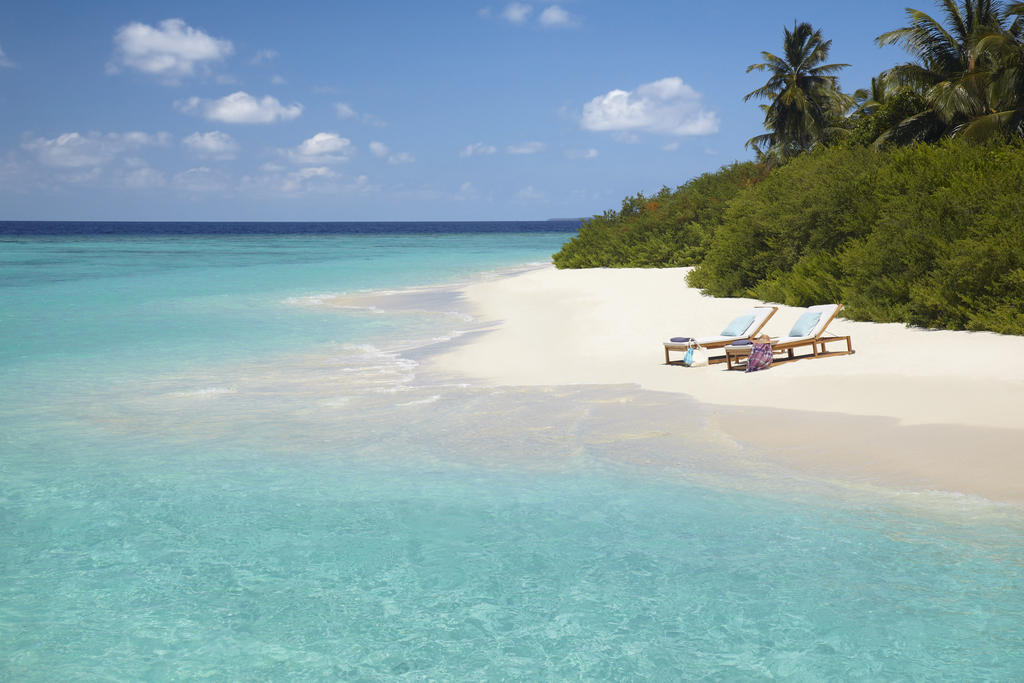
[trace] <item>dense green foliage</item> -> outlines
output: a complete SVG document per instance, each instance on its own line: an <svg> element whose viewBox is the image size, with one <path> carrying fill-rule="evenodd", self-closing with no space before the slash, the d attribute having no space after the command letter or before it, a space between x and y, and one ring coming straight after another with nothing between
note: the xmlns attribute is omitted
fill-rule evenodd
<svg viewBox="0 0 1024 683"><path fill-rule="evenodd" d="M702 260L721 221L727 203L742 189L756 183L766 175L763 165L747 162L724 167L719 172L703 174L672 192L666 187L650 198L640 194L623 200L621 211L607 211L586 221L576 237L567 242L553 258L558 268L615 267L668 267L694 265Z"/></svg>
<svg viewBox="0 0 1024 683"><path fill-rule="evenodd" d="M890 88L914 92L922 97L926 107L901 121L881 138L904 141L923 140L932 135L963 136L976 141L1007 137L1024 138L1024 1L1004 4L995 0L937 0L942 16L941 20L917 9L906 9L909 25L880 35L875 41L880 45L899 45L912 55L914 61L894 66L885 72L882 79Z"/></svg>
<svg viewBox="0 0 1024 683"><path fill-rule="evenodd" d="M844 302L846 317L884 322L904 322L930 327L1024 333L1024 149L1019 146L976 146L948 141L940 145L918 145L879 152L859 147L824 150L799 157L731 201L704 261L691 274L689 282L716 296L747 296L801 306L833 301Z"/></svg>

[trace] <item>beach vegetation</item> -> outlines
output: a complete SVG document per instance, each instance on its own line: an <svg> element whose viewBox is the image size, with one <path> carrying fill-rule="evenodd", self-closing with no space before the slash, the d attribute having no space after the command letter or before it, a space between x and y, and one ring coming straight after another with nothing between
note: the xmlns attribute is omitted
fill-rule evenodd
<svg viewBox="0 0 1024 683"><path fill-rule="evenodd" d="M1024 138L1024 3L1003 4L992 0L941 0L938 4L942 14L940 19L918 9L907 8L908 25L882 34L875 41L880 45L899 45L913 57L912 61L893 66L882 75L891 88L907 90L921 96L925 105L922 109L899 121L877 139L878 143L932 140L945 136L963 136L976 141L1008 137Z"/></svg>
<svg viewBox="0 0 1024 683"><path fill-rule="evenodd" d="M689 274L689 282L714 296L745 296L797 306L842 301L846 318L884 322L901 322L933 328L985 330L1024 335L1024 192L1024 145L977 145L951 140L935 145L915 145L878 152L865 148L851 147L814 152L795 159L731 201L704 260Z"/></svg>
<svg viewBox="0 0 1024 683"><path fill-rule="evenodd" d="M673 191L666 187L649 197L641 193L624 199L619 211L609 210L584 222L577 235L567 242L553 258L559 268L618 267L673 267L695 265L703 259L722 220L727 203L743 189L755 184L767 176L768 170L764 164L745 162L722 167L718 172L702 174Z"/></svg>

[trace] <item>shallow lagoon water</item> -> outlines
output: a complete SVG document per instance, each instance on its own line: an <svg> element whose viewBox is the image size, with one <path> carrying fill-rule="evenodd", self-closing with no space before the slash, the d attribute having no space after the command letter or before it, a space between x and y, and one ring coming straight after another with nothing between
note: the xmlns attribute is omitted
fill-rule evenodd
<svg viewBox="0 0 1024 683"><path fill-rule="evenodd" d="M2 243L0 492L0 673L15 680L181 678L569 678L1014 679L1024 667L1024 524L1018 509L955 496L838 489L779 470L720 435L694 401L621 387L483 388L458 378L429 376L417 361L480 327L459 302L456 283L548 258L566 236L553 232L429 235L249 235L15 239Z"/></svg>

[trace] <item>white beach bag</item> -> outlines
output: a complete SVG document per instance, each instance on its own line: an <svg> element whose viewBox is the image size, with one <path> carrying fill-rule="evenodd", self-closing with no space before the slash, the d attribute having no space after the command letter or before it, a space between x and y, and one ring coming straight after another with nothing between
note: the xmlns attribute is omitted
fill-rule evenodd
<svg viewBox="0 0 1024 683"><path fill-rule="evenodd" d="M689 367L698 367L707 366L709 363L709 355L708 350L695 341L691 341L689 344L688 354L686 355L690 356L689 350L692 354L690 362L688 363Z"/></svg>

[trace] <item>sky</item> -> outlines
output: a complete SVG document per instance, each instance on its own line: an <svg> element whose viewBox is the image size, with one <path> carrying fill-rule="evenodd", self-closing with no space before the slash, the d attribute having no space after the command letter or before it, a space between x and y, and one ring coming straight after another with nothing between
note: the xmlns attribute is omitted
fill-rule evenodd
<svg viewBox="0 0 1024 683"><path fill-rule="evenodd" d="M553 2L263 1L98 2L35 0L0 5L0 220L342 221L515 220L584 217L618 208L624 196L676 186L701 173L754 157L744 141L762 132L763 113L742 97L767 79L745 67L761 60L761 50L781 52L783 28L807 20L832 41L831 61L851 64L839 77L845 92L866 86L878 72L907 58L897 48L875 46L875 36L906 24L903 2L741 2L560 0ZM907 0L912 6L931 12L931 0Z"/></svg>

